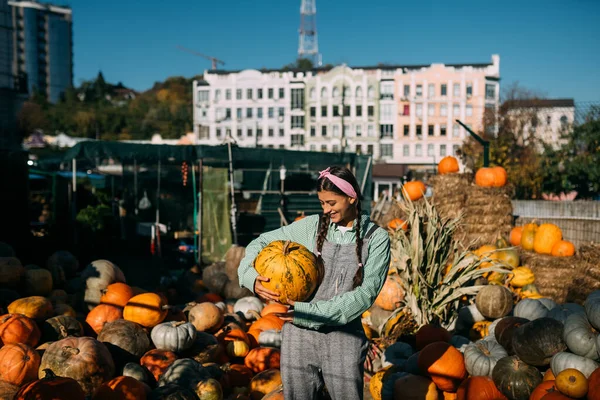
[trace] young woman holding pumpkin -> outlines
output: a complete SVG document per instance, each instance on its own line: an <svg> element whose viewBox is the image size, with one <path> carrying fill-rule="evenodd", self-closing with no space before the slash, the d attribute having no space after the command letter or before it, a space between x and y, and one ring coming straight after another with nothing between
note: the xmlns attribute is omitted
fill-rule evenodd
<svg viewBox="0 0 600 400"><path fill-rule="evenodd" d="M323 215L311 215L289 225L261 235L247 246L245 256L238 269L241 285L251 290L265 301L279 301L279 294L264 287L262 282L267 282L269 278L260 276L252 264L259 252L272 241L289 240L303 245L317 255L317 261L323 263L324 278L309 302L288 301L292 311L282 317L291 323L284 324L281 352L281 370L285 400L315 399L324 384L333 399L363 399L363 369L368 343L361 324L361 314L372 306L384 283L390 262L390 244L388 234L372 222L367 214L361 212L360 189L356 179L349 169L341 167L330 167L320 173L317 184L318 195L323 211Z"/></svg>

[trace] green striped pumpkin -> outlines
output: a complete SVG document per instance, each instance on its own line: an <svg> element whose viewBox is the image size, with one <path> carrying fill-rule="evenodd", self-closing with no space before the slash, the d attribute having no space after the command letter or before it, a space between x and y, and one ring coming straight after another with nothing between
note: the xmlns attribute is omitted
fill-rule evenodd
<svg viewBox="0 0 600 400"><path fill-rule="evenodd" d="M286 302L286 300L303 301L309 298L316 289L322 278L322 269L317 266L317 260L315 255L302 245L294 242L281 240L272 242L260 251L253 264L259 275L270 278L269 282L262 282L263 286L280 294L280 302Z"/></svg>

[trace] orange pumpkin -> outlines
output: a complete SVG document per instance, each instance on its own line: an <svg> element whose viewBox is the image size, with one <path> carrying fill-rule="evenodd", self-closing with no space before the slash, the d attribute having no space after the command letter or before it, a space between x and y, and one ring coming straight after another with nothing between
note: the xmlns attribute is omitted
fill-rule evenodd
<svg viewBox="0 0 600 400"><path fill-rule="evenodd" d="M455 392L458 388L463 379L467 376L463 355L454 347L448 343L444 342L435 342L426 346L419 352L417 364L421 372L429 375L438 388L443 391L451 392Z"/></svg>
<svg viewBox="0 0 600 400"><path fill-rule="evenodd" d="M258 340L260 333L266 330L275 330L280 331L283 329L284 321L280 318L273 314L268 315L260 318L253 323L252 324L247 332L249 337L250 341L252 347L258 347Z"/></svg>
<svg viewBox="0 0 600 400"><path fill-rule="evenodd" d="M302 245L289 241L274 241L261 250L255 260L254 265L259 275L270 278L269 282L262 282L263 286L280 294L280 302L285 303L288 299L296 301L304 301L315 291L323 276L322 266L318 265L315 255Z"/></svg>
<svg viewBox="0 0 600 400"><path fill-rule="evenodd" d="M403 220L399 218L393 218L387 225L388 229L390 229L394 231L400 229L407 231L408 229L408 224Z"/></svg>
<svg viewBox="0 0 600 400"><path fill-rule="evenodd" d="M0 380L2 380L18 386L37 380L41 360L40 356L35 349L25 344L5 344L0 350Z"/></svg>
<svg viewBox="0 0 600 400"><path fill-rule="evenodd" d="M497 388L491 377L487 376L471 376L462 382L457 391L457 400L500 400L507 399Z"/></svg>
<svg viewBox="0 0 600 400"><path fill-rule="evenodd" d="M554 381L555 380L555 376L552 371L551 368L548 368L544 374L543 379L543 381L547 381L550 380Z"/></svg>
<svg viewBox="0 0 600 400"><path fill-rule="evenodd" d="M100 301L101 303L115 306L123 308L127 303L133 296L133 291L131 287L124 283L119 282L108 285L106 289L102 290L102 295Z"/></svg>
<svg viewBox="0 0 600 400"><path fill-rule="evenodd" d="M404 197L413 201L418 200L423 197L426 191L426 187L424 183L420 181L413 181L407 182L402 186L402 190Z"/></svg>
<svg viewBox="0 0 600 400"><path fill-rule="evenodd" d="M539 226L535 235L534 242L534 252L541 254L551 254L554 245L562 240L562 233L559 227L554 224L546 223Z"/></svg>
<svg viewBox="0 0 600 400"><path fill-rule="evenodd" d="M561 240L556 243L552 248L551 255L557 257L569 257L575 255L575 247L572 242Z"/></svg>
<svg viewBox="0 0 600 400"><path fill-rule="evenodd" d="M486 187L493 187L495 180L495 175L491 168L485 168L485 167L477 170L475 177L475 182L477 186Z"/></svg>
<svg viewBox="0 0 600 400"><path fill-rule="evenodd" d="M43 369L45 377L25 385L21 388L15 396L14 400L48 399L59 400L85 400L85 393L77 381L71 378L65 377L59 377L54 374L51 369Z"/></svg>
<svg viewBox="0 0 600 400"><path fill-rule="evenodd" d="M497 167L492 167L492 170L494 174L494 187L502 187L506 185L507 181L507 172L504 168L500 166L495 166Z"/></svg>
<svg viewBox="0 0 600 400"><path fill-rule="evenodd" d="M96 334L100 333L105 324L122 318L123 317L123 313L121 308L113 305L105 304L99 304L90 311L87 316L85 320L89 326L93 329Z"/></svg>
<svg viewBox="0 0 600 400"><path fill-rule="evenodd" d="M22 314L30 318L37 320L44 320L53 316L53 310L52 303L47 298L40 296L32 296L18 299L9 304L7 309L9 314Z"/></svg>
<svg viewBox="0 0 600 400"><path fill-rule="evenodd" d="M572 398L564 395L558 391L554 391L556 392L551 392L547 394L545 394L542 398L542 400L572 400Z"/></svg>
<svg viewBox="0 0 600 400"><path fill-rule="evenodd" d="M246 366L241 364L231 364L224 368L224 369L228 377L228 380L233 387L245 387L249 386L253 376L252 370Z"/></svg>
<svg viewBox="0 0 600 400"><path fill-rule="evenodd" d="M554 380L545 380L538 385L532 392L529 399L532 400L541 400L546 394L557 391Z"/></svg>
<svg viewBox="0 0 600 400"><path fill-rule="evenodd" d="M265 347L258 347L251 350L245 358L245 366L252 370L255 374L266 370L274 368L279 369L280 367L280 352L278 349Z"/></svg>
<svg viewBox="0 0 600 400"><path fill-rule="evenodd" d="M289 309L290 308L286 305L280 303L274 302L272 302L268 304L261 310L260 316L264 317L270 314L276 314L287 313Z"/></svg>
<svg viewBox="0 0 600 400"><path fill-rule="evenodd" d="M150 389L143 383L129 376L119 376L101 385L92 398L94 400L145 400Z"/></svg>
<svg viewBox="0 0 600 400"><path fill-rule="evenodd" d="M130 321L135 322L147 328L151 328L157 325L163 321L167 314L167 306L165 298L155 293L144 293L132 297L127 303L123 311L123 318Z"/></svg>
<svg viewBox="0 0 600 400"><path fill-rule="evenodd" d="M574 368L567 368L559 373L556 377L555 384L558 390L565 395L574 398L581 398L585 397L588 391L588 381L583 373Z"/></svg>
<svg viewBox="0 0 600 400"><path fill-rule="evenodd" d="M218 330L224 322L224 317L220 309L215 304L208 302L204 302L202 303L193 305L189 311L188 316L189 322L193 324L197 331L204 332L213 332Z"/></svg>
<svg viewBox="0 0 600 400"><path fill-rule="evenodd" d="M512 229L510 233L509 240L510 244L513 246L519 246L521 243L521 237L523 229L523 227L521 226L517 226Z"/></svg>
<svg viewBox="0 0 600 400"><path fill-rule="evenodd" d="M458 161L455 157L451 156L447 156L443 158L442 158L438 164L438 173L441 175L459 172L459 166Z"/></svg>
<svg viewBox="0 0 600 400"><path fill-rule="evenodd" d="M285 400L284 398L283 391L283 387L281 386L271 392L267 393L262 399L263 400Z"/></svg>
<svg viewBox="0 0 600 400"><path fill-rule="evenodd" d="M250 386L250 395L253 400L258 400L263 399L265 395L277 389L282 383L281 375L279 369L269 369L261 372L254 376L251 381Z"/></svg>
<svg viewBox="0 0 600 400"><path fill-rule="evenodd" d="M143 355L140 360L140 365L141 365L147 368L157 381L158 381L160 377L175 360L177 360L177 355L173 352L166 350L162 350L154 349L150 350Z"/></svg>
<svg viewBox="0 0 600 400"><path fill-rule="evenodd" d="M0 317L0 347L5 344L23 343L33 347L37 345L41 337L41 333L35 321L23 315L17 314L7 314Z"/></svg>
<svg viewBox="0 0 600 400"><path fill-rule="evenodd" d="M421 350L428 345L435 342L449 342L452 335L443 327L431 324L426 324L421 326L417 332L415 337L416 345L417 350Z"/></svg>
<svg viewBox="0 0 600 400"><path fill-rule="evenodd" d="M588 384L589 388L588 393L588 400L600 400L600 368L597 368L588 378Z"/></svg>
<svg viewBox="0 0 600 400"><path fill-rule="evenodd" d="M293 220L295 221L299 221L303 219L304 217L305 219L305 212L303 211L298 213L300 214Z"/></svg>
<svg viewBox="0 0 600 400"><path fill-rule="evenodd" d="M534 223L524 224L521 237L521 247L525 250L532 251L534 248L535 237L538 229L538 225Z"/></svg>
<svg viewBox="0 0 600 400"><path fill-rule="evenodd" d="M401 278L396 274L388 274L383 286L375 301L375 305L387 311L392 311L400 307L404 298L404 291Z"/></svg>
<svg viewBox="0 0 600 400"><path fill-rule="evenodd" d="M215 335L217 339L221 344L226 345L230 341L240 340L250 344L251 342L248 336L248 334L241 329L236 324L232 323L228 323L218 331Z"/></svg>

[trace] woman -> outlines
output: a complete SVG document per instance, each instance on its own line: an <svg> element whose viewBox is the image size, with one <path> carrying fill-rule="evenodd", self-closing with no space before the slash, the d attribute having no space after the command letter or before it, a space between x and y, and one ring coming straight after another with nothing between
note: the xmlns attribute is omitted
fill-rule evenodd
<svg viewBox="0 0 600 400"><path fill-rule="evenodd" d="M357 180L346 167L330 167L320 173L318 180L318 195L324 214L308 216L292 224L261 235L247 246L245 255L238 270L241 286L248 288L265 301L278 301L280 295L264 287L262 283L269 281L267 277L259 276L252 263L260 251L271 242L277 240L289 240L302 244L318 256L324 267L324 278L309 302L288 302L292 310L282 318L292 323L285 323L282 334L281 369L285 400L316 399L324 384L333 400L363 399L363 369L368 343L361 324L361 314L371 307L381 289L386 278L390 260L390 247L388 233L371 222L367 213L361 213L360 190Z"/></svg>

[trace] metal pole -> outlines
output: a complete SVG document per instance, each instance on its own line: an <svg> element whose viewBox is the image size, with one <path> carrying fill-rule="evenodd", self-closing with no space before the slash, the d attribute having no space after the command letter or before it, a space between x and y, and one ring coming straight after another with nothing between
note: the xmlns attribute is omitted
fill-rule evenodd
<svg viewBox="0 0 600 400"><path fill-rule="evenodd" d="M75 222L77 214L77 195L76 197L77 188L76 175L77 163L75 158L73 158L72 161L72 218L73 240L73 244L77 244L77 231Z"/></svg>
<svg viewBox="0 0 600 400"><path fill-rule="evenodd" d="M237 211L236 208L234 189L234 177L233 170L232 155L231 142L232 138L230 136L230 140L228 142L229 167L230 192L231 198L231 206L230 211L231 223L233 239L233 244L238 244L236 218Z"/></svg>
<svg viewBox="0 0 600 400"><path fill-rule="evenodd" d="M198 190L198 199L197 197L198 205L197 221L198 229L198 241L197 245L198 253L198 265L201 265L202 261L202 220L203 214L202 210L203 206L203 198L202 194L203 180L203 161L201 158L198 162L199 169Z"/></svg>
<svg viewBox="0 0 600 400"><path fill-rule="evenodd" d="M134 176L134 205L135 215L138 215L138 184L137 171L138 173L137 165L137 161L134 157L134 172L133 170Z"/></svg>
<svg viewBox="0 0 600 400"><path fill-rule="evenodd" d="M483 166L488 168L489 164L489 141L485 140L478 135L474 132L467 126L459 120L457 118L456 122L460 125L475 139L483 146Z"/></svg>

